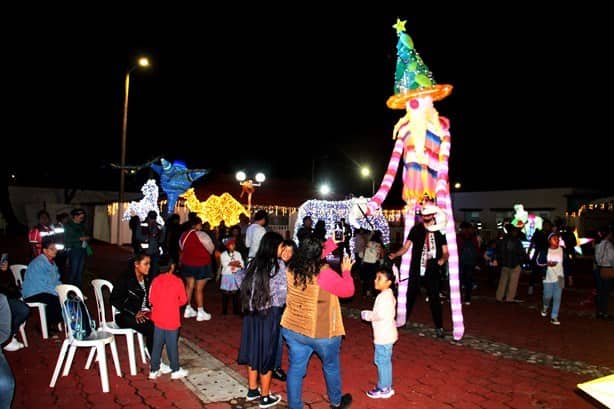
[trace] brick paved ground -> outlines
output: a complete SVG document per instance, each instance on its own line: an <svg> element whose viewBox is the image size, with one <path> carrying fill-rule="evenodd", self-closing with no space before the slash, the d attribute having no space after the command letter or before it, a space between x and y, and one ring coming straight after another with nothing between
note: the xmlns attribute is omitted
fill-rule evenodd
<svg viewBox="0 0 614 409"><path fill-rule="evenodd" d="M345 320L347 336L343 343L341 356L344 391L351 392L356 400L352 408L590 408L599 406L577 391L576 384L593 378L547 365L528 363L520 351L530 350L614 371L614 323L594 320L579 303L587 297L587 287L564 293L560 327L553 326L540 316L536 308L536 295L519 305L499 304L492 299L493 292L485 287L478 288L473 305L464 308L467 335L500 343L519 351L516 357L481 351L451 341L432 338L428 330L432 326L428 305L418 301L411 321L424 325L425 331L402 330L399 342L395 345L393 363L396 395L388 401L372 401L363 394L376 380L376 370L372 362L373 348L370 326L352 317L352 311L370 305L372 301L356 299L345 305L348 309ZM37 330L38 320L35 313L28 323L29 348L6 354L18 381L14 408L46 407L149 408L222 408L239 407L228 403L202 404L182 382L165 379L154 383L146 379L147 368L139 362L139 375L119 378L110 370L111 393L102 394L96 366L84 371L86 351L78 351L69 376L60 378L53 390L48 385L59 350L60 340L42 340ZM211 321L198 323L192 319L185 322L183 336L241 374L245 374L245 369L235 363L240 336L241 320L233 315L221 317L218 293L214 285L206 288L206 309L214 315ZM127 265L129 251L98 243L94 247L95 255L86 261L91 275L112 279ZM312 409L328 407L319 360L313 358L304 384L304 400ZM12 263L27 261L15 246L16 240L0 241L0 247L9 249ZM127 371L125 341L121 338L118 343L123 372ZM273 388L285 397L285 384L274 381ZM521 285L520 296L526 295L526 287ZM445 326L450 329L449 316Z"/></svg>

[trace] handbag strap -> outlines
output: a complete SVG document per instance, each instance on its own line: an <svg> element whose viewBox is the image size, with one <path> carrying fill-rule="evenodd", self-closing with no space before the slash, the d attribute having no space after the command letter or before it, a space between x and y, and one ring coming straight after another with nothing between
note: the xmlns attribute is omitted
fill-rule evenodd
<svg viewBox="0 0 614 409"><path fill-rule="evenodd" d="M186 234L184 238L181 242L181 245L182 251L185 246L185 244L187 241L187 240L191 233L195 232L197 230L192 229Z"/></svg>

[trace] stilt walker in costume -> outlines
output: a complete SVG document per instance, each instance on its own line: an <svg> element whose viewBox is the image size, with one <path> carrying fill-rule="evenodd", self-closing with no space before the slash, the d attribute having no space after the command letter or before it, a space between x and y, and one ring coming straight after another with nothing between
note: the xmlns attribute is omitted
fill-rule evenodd
<svg viewBox="0 0 614 409"><path fill-rule="evenodd" d="M398 36L394 95L388 99L387 106L392 109L406 109L406 114L394 127L393 138L396 140L386 173L377 192L368 204L370 213L375 212L385 199L395 178L400 160L403 159L403 185L402 196L407 205L404 216L406 238L415 221L416 210L419 205L427 203L437 205L447 215L447 223L441 232L446 234L449 254L448 264L449 270L450 298L452 313L454 340L461 340L464 330L458 275L458 255L448 179L448 161L451 145L448 118L440 117L432 102L441 100L451 93L452 85L436 84L431 73L415 50L412 39L405 31L406 22L398 19L394 27ZM412 251L407 251L402 258L397 309L397 327L406 324L406 299Z"/></svg>

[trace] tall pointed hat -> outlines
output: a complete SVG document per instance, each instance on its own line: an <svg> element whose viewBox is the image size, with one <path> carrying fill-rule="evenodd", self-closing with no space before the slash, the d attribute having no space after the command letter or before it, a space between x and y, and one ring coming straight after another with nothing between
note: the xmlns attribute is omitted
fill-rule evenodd
<svg viewBox="0 0 614 409"><path fill-rule="evenodd" d="M396 24L392 27L396 29L398 37L397 50L397 59L395 76L394 95L387 100L387 106L392 109L405 109L406 102L412 99L430 95L433 101L441 100L448 96L452 90L452 86L447 84L436 84L433 75L414 48L413 40L405 31L406 20L397 19Z"/></svg>

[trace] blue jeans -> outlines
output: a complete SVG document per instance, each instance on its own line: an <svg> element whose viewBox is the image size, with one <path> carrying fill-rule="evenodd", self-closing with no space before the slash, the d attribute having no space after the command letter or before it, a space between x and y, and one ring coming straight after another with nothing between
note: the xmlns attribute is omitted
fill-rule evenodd
<svg viewBox="0 0 614 409"><path fill-rule="evenodd" d="M331 405L340 405L342 396L341 389L341 383L340 362L339 357L341 342L341 336L337 336L332 338L311 338L282 327L282 333L288 347L289 366L287 374L287 398L290 409L303 409L302 394L302 388L303 378L306 374L307 367L311 356L314 352L320 357L327 387L328 398Z"/></svg>
<svg viewBox="0 0 614 409"><path fill-rule="evenodd" d="M374 361L377 367L378 373L378 382L377 386L379 389L390 388L392 385L392 361L391 363L392 356L393 344L375 344Z"/></svg>
<svg viewBox="0 0 614 409"><path fill-rule="evenodd" d="M558 282L554 282L550 283L544 282L543 285L543 307L544 309L548 307L551 300L553 300L552 305L551 319L557 319L560 306L562 292L562 288L559 286Z"/></svg>
<svg viewBox="0 0 614 409"><path fill-rule="evenodd" d="M86 249L80 247L76 248L71 248L69 254L69 269L68 284L74 285L81 289L82 285L82 277L83 273L86 254Z"/></svg>
<svg viewBox="0 0 614 409"><path fill-rule="evenodd" d="M0 409L10 409L13 398L15 386L15 380L13 374L9 365L2 351L0 349Z"/></svg>
<svg viewBox="0 0 614 409"><path fill-rule="evenodd" d="M154 331L153 350L151 354L151 371L154 372L160 369L161 355L163 346L166 345L167 354L170 362L170 366L173 372L179 370L178 347L178 342L179 330L164 330L154 325Z"/></svg>
<svg viewBox="0 0 614 409"><path fill-rule="evenodd" d="M27 319L30 314L30 309L28 305L24 302L18 299L14 298L7 298L11 314L11 334L14 335L18 332L19 328Z"/></svg>

